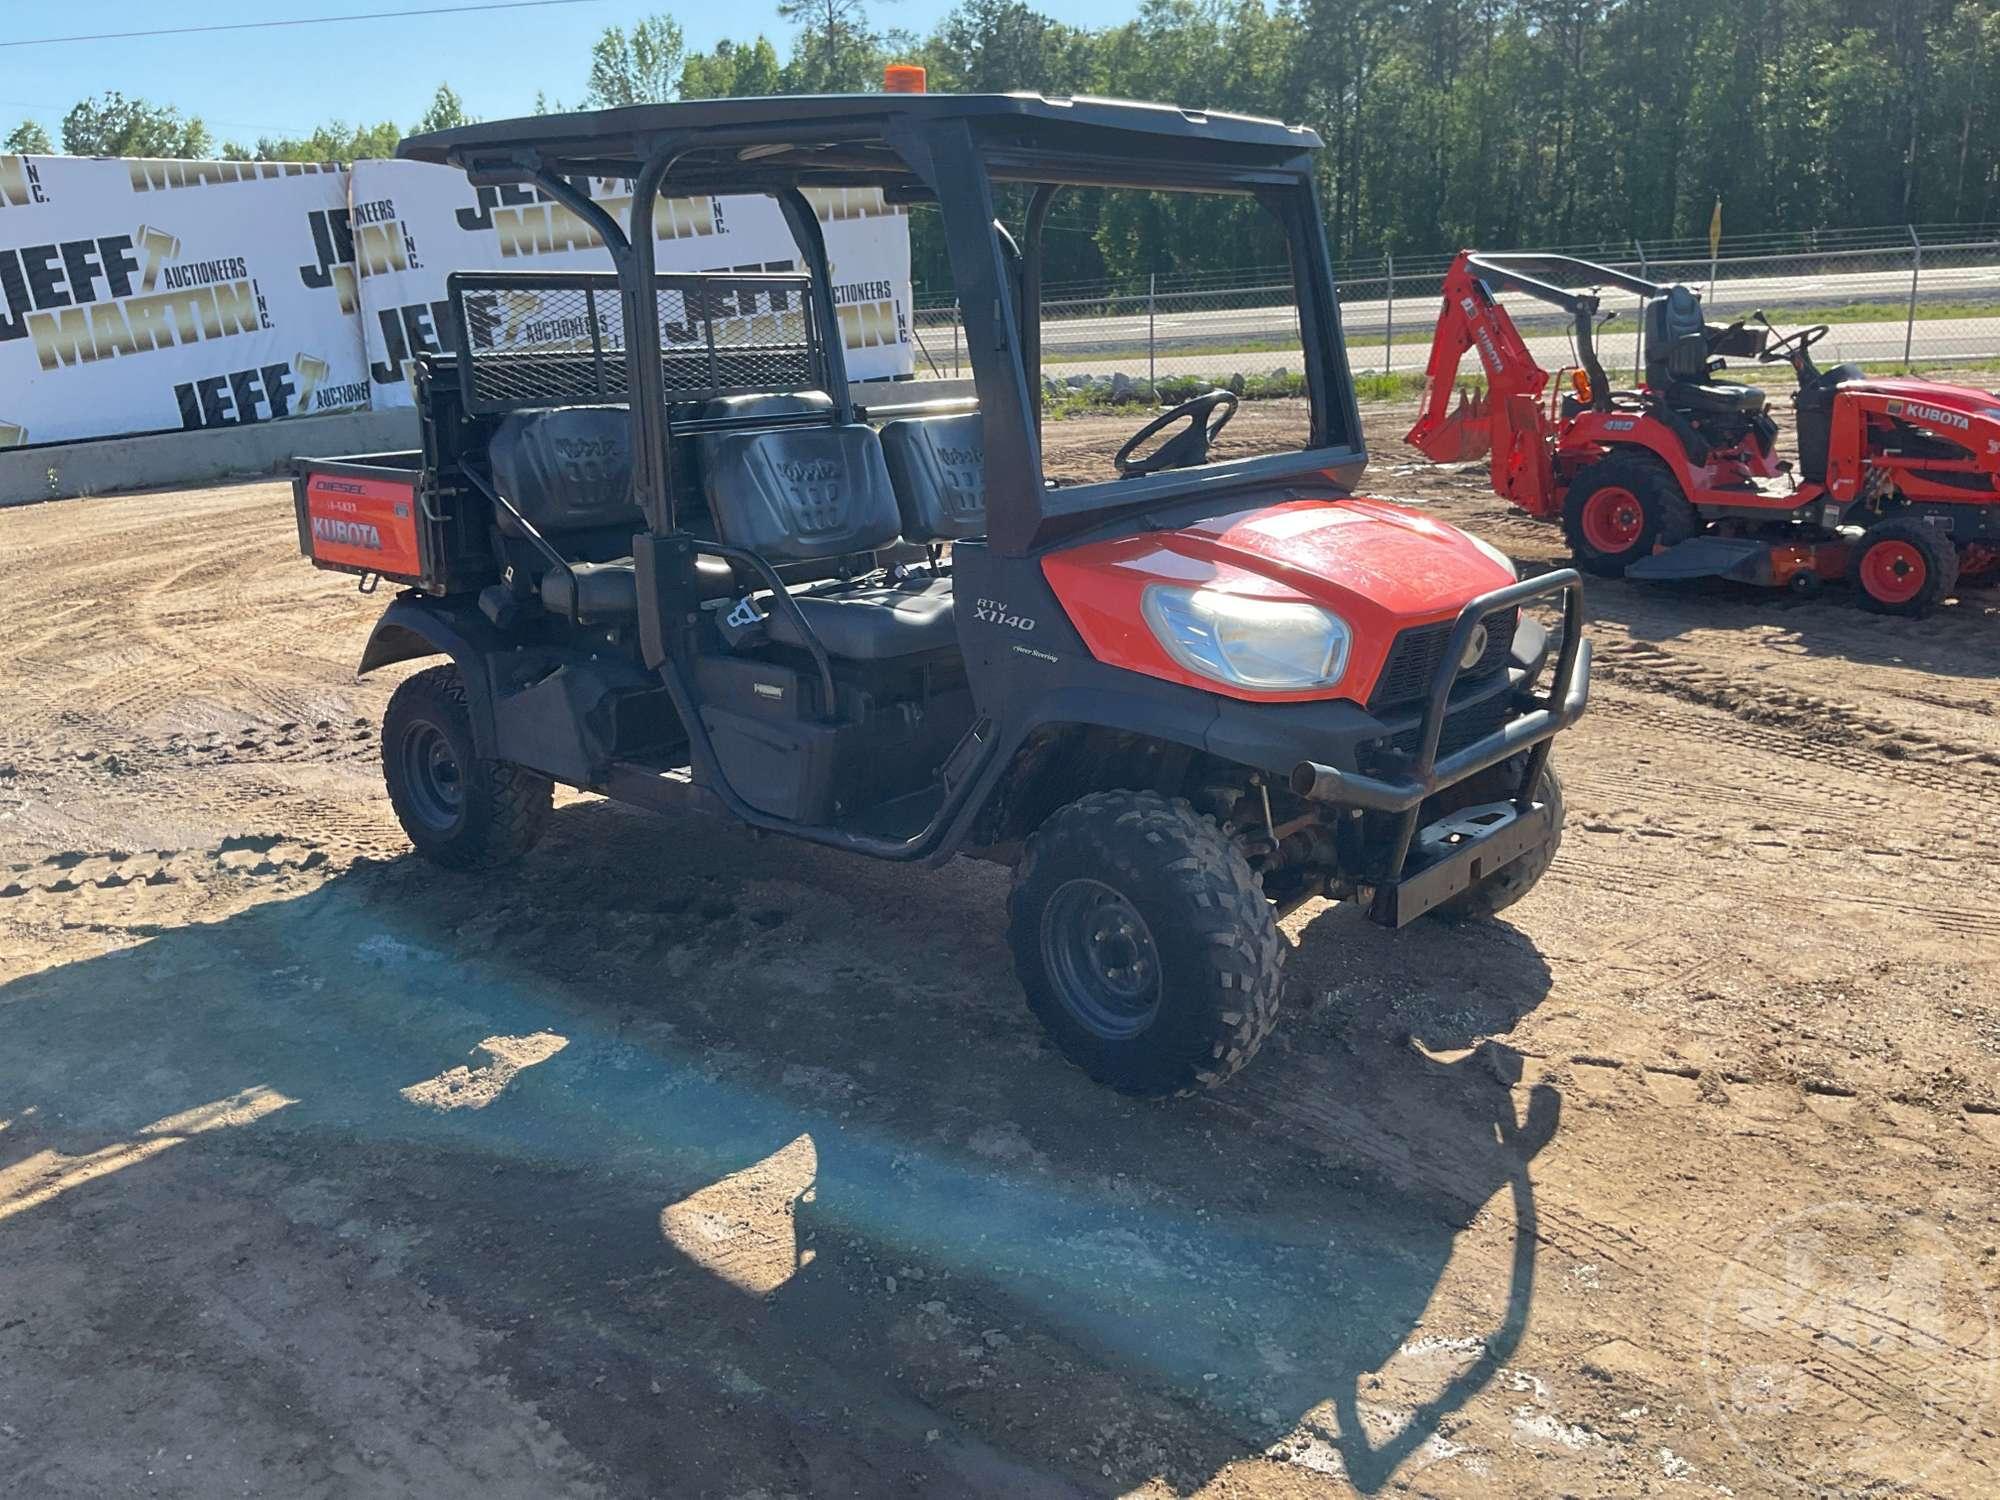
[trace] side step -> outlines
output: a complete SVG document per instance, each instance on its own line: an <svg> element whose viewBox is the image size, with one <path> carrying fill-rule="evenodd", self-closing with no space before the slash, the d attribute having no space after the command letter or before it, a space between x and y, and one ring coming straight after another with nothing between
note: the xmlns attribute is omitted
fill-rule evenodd
<svg viewBox="0 0 2000 1500"><path fill-rule="evenodd" d="M713 794L693 781L690 769L685 766L665 768L634 761L613 761L601 790L613 800L656 811L689 810L713 816L726 816L726 808Z"/></svg>

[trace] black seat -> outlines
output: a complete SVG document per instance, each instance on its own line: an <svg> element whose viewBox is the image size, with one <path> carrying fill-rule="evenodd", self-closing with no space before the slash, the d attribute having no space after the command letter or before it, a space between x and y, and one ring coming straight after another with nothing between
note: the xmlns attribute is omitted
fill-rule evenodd
<svg viewBox="0 0 2000 1500"><path fill-rule="evenodd" d="M559 407L510 412L497 424L487 448L496 488L544 538L610 529L621 532L627 549L641 516L631 497L631 456L628 412L623 407ZM495 517L502 532L515 538L525 535L520 526L503 510Z"/></svg>
<svg viewBox="0 0 2000 1500"><path fill-rule="evenodd" d="M957 639L950 578L920 577L896 582L847 585L824 593L794 593L794 597L811 630L831 657L875 662L955 646ZM786 611L767 602L766 632L771 641L804 649L806 645Z"/></svg>
<svg viewBox="0 0 2000 1500"><path fill-rule="evenodd" d="M1675 285L1645 306L1646 382L1653 390L1663 392L1676 381L1700 383L1709 375L1708 331L1698 294L1684 285Z"/></svg>
<svg viewBox="0 0 2000 1500"><path fill-rule="evenodd" d="M1748 416L1765 410L1767 392L1760 387L1726 382L1683 382L1669 383L1664 396L1670 405L1695 415Z"/></svg>
<svg viewBox="0 0 2000 1500"><path fill-rule="evenodd" d="M835 421L832 402L820 392L719 398L706 406L705 416L807 416L824 419L803 424L735 429L703 436L700 450L704 493L722 540L750 549L774 564L811 562L885 550L901 541L902 522L877 433L863 423ZM859 581L796 591L793 595L812 633L831 656L855 660L880 660L947 647L957 642L949 579L924 578L899 582ZM806 648L790 614L763 596L766 636L775 643Z"/></svg>
<svg viewBox="0 0 2000 1500"><path fill-rule="evenodd" d="M906 539L918 542L951 541L985 536L987 527L983 459L983 425L979 412L897 420L884 424L880 436Z"/></svg>
<svg viewBox="0 0 2000 1500"><path fill-rule="evenodd" d="M703 415L714 417L827 416L824 422L730 430L702 436L700 448L703 488L720 537L775 562L802 562L872 551L898 541L901 522L876 433L863 423L833 421L831 400L819 391L792 395L725 397L708 402Z"/></svg>
<svg viewBox="0 0 2000 1500"><path fill-rule="evenodd" d="M1764 410L1767 394L1760 388L1711 378L1723 362L1713 357L1716 344L1725 331L1711 328L1704 320L1699 296L1690 288L1677 284L1647 305L1645 315L1647 384L1668 406L1693 418L1748 418Z"/></svg>
<svg viewBox="0 0 2000 1500"><path fill-rule="evenodd" d="M535 409L511 412L497 424L487 449L496 489L550 545L572 561L570 573L552 565L541 572L538 587L543 606L552 612L599 620L633 617L637 610L636 586L629 556L632 536L644 523L632 500L629 418L626 408L602 406ZM496 524L504 537L525 542L526 531L505 509L496 509ZM538 566L545 561L538 552L515 550ZM722 565L722 589L727 593L728 569Z"/></svg>
<svg viewBox="0 0 2000 1500"><path fill-rule="evenodd" d="M643 514L632 501L629 414L624 406L538 408L510 413L497 424L488 447L495 487L539 533L571 562L569 570L548 566L536 584L544 607L554 613L602 621L637 617L635 569L630 557L633 534L644 526ZM725 599L736 591L733 570L719 557L702 555L695 562L700 598ZM496 524L505 537L525 541L525 530L503 509L496 512ZM544 560L538 552L529 555L538 567Z"/></svg>
<svg viewBox="0 0 2000 1500"><path fill-rule="evenodd" d="M574 594L575 614L585 619L602 620L636 617L638 607L635 564L629 557L597 563L573 563L569 572L552 568L541 576L538 587L543 606L556 614L571 615ZM697 596L703 601L731 598L738 592L734 572L723 559L709 555L696 555ZM576 588L570 587L573 574Z"/></svg>

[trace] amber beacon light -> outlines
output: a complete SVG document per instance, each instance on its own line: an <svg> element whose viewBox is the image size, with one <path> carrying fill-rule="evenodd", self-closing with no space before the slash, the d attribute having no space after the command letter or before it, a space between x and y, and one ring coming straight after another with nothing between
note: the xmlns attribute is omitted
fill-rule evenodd
<svg viewBox="0 0 2000 1500"><path fill-rule="evenodd" d="M885 65L883 76L883 90L888 93L921 94L926 92L926 70L922 65L900 64Z"/></svg>

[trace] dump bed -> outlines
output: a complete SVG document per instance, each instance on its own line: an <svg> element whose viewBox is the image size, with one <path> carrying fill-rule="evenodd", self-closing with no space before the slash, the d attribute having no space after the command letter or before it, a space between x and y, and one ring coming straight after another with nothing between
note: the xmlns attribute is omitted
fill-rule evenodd
<svg viewBox="0 0 2000 1500"><path fill-rule="evenodd" d="M479 503L428 461L424 450L333 457L300 457L293 464L294 502L301 553L318 568L386 581L439 596L474 590L497 577L497 566L485 538L485 524L467 525L453 520L466 505Z"/></svg>
<svg viewBox="0 0 2000 1500"><path fill-rule="evenodd" d="M360 575L375 575L396 583L420 587L425 576L418 493L423 471L422 453L413 450L406 452L295 460L293 485L301 552L318 567Z"/></svg>

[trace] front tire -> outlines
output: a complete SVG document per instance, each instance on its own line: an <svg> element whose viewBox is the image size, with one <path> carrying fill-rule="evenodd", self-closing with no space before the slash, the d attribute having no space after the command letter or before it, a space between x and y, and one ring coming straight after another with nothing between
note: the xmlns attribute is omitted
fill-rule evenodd
<svg viewBox="0 0 2000 1500"><path fill-rule="evenodd" d="M1563 510L1563 532L1579 567L1598 576L1620 577L1630 565L1661 547L1670 547L1690 538L1699 528L1699 518L1672 475L1658 465L1638 458L1613 456L1580 470L1566 493Z"/></svg>
<svg viewBox="0 0 2000 1500"><path fill-rule="evenodd" d="M1960 557L1949 535L1912 517L1891 517L1868 528L1850 554L1849 571L1863 608L1875 613L1911 617L1921 616L1952 593L1959 577Z"/></svg>
<svg viewBox="0 0 2000 1500"><path fill-rule="evenodd" d="M1060 1050L1094 1080L1128 1094L1153 1097L1213 1087L1247 1064L1276 1024L1285 949L1259 881L1229 837L1185 801L1151 792L1111 791L1084 797L1056 811L1027 842L1010 897L1008 938L1029 1004Z"/></svg>
<svg viewBox="0 0 2000 1500"><path fill-rule="evenodd" d="M385 783L397 818L419 854L449 869L496 868L515 861L539 840L553 809L553 783L523 767L478 756L465 687L457 666L438 666L415 674L396 688L384 716L382 754Z"/></svg>

